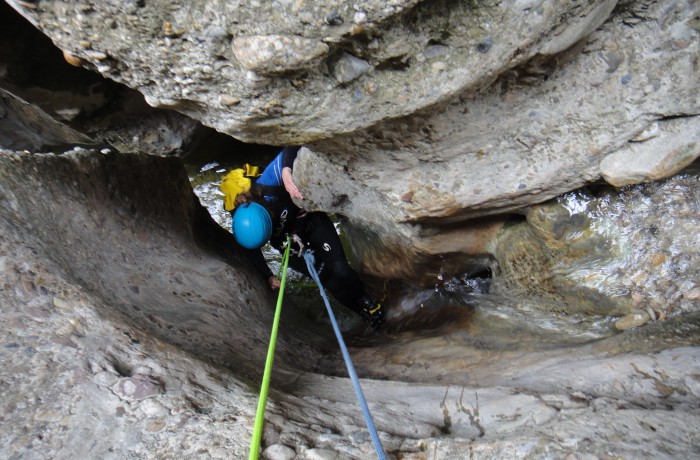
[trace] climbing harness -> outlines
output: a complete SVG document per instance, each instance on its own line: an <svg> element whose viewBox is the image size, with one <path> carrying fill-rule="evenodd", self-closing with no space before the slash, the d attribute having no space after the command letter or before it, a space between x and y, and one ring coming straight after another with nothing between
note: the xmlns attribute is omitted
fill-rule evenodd
<svg viewBox="0 0 700 460"><path fill-rule="evenodd" d="M302 254L304 250L304 244L300 237L296 234L292 234L292 241L298 245L299 247L298 251L295 251L295 255L302 256Z"/></svg>
<svg viewBox="0 0 700 460"><path fill-rule="evenodd" d="M298 251L293 249L291 251L292 254L302 257L303 255L304 245L300 237L295 234L291 234L291 243L296 243L299 247ZM297 288L312 288L317 287L316 283L311 282L293 281L287 282L287 286ZM282 272L283 266L281 263L276 276L279 280Z"/></svg>
<svg viewBox="0 0 700 460"><path fill-rule="evenodd" d="M282 263L283 268L278 297L273 323L268 351L257 409L252 441L249 456L249 460L257 460L263 428L265 407L268 393L277 335L281 313L281 308L286 279L287 268L289 260L289 254L291 245L288 237Z"/></svg>
<svg viewBox="0 0 700 460"><path fill-rule="evenodd" d="M385 460L386 456L380 440L362 390L348 351L343 339L338 325L318 275L314 266L314 257L312 251L308 250L303 254L308 270L313 280L317 283L321 295L325 303L333 328L344 358L347 369L352 381L356 395L361 406L364 419L367 426L379 460Z"/></svg>

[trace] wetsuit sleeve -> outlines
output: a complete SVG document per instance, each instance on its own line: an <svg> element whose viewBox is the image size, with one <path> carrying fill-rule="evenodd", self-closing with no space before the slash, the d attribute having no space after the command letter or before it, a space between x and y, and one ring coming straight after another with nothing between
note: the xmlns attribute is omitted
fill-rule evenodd
<svg viewBox="0 0 700 460"><path fill-rule="evenodd" d="M297 156L297 154L301 147L299 146L288 146L283 149L282 154L282 168L286 167L293 168L293 163Z"/></svg>
<svg viewBox="0 0 700 460"><path fill-rule="evenodd" d="M268 265L260 249L251 249L245 251L248 258L254 266L257 271L263 276L265 280L268 280L273 274Z"/></svg>

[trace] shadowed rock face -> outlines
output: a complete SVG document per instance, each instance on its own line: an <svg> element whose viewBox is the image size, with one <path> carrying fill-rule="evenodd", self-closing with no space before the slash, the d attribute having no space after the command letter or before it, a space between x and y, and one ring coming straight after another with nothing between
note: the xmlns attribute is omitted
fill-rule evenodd
<svg viewBox="0 0 700 460"><path fill-rule="evenodd" d="M8 2L65 50L64 58L140 91L155 111L139 103L140 96L120 86L92 92L86 100L71 96L72 110L58 108L67 91L27 86L20 53L3 46L0 157L0 331L3 457L183 457L238 458L246 456L275 301L221 228L198 202L179 160L145 155L183 155L202 140L203 124L247 141L272 144L305 143L294 171L308 207L338 214L361 272L393 287L387 328L376 336L345 332L385 449L396 458L431 458L567 456L686 457L697 448L698 412L698 183L697 166L700 104L697 79L698 9L694 2L599 1L397 2L97 2ZM370 458L374 452L328 324L287 301L278 343L263 446L268 458ZM490 292L477 294L467 288L472 274L491 272Z"/></svg>
<svg viewBox="0 0 700 460"><path fill-rule="evenodd" d="M265 350L259 345L265 342L254 331L253 323L266 324L271 318L268 310L258 311L259 305L271 302L270 293L257 283L251 282L247 260L232 252L234 244L231 234L215 224L193 194L181 164L176 160L144 155L106 154L78 149L60 155L48 154L4 155L2 171L5 203L9 222L43 242L41 250L81 285L99 294L113 311L134 319L146 330L198 355L206 355L212 362L237 369L245 374L251 372L246 363L255 355L263 361ZM248 338L237 336L229 326L247 324L251 329L235 327ZM245 308L230 310L231 303ZM242 350L247 350L245 360L240 359ZM211 328L218 323L229 327ZM231 269L237 266L240 274Z"/></svg>
<svg viewBox="0 0 700 460"><path fill-rule="evenodd" d="M18 150L22 149L39 150L45 147L49 148L53 145L91 144L92 140L86 136L56 121L46 113L0 88L0 112L3 118L3 122L0 128L4 147Z"/></svg>

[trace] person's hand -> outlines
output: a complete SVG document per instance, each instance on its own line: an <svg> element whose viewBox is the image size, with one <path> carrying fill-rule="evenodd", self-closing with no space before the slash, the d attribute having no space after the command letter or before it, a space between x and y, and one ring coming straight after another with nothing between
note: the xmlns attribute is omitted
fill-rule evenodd
<svg viewBox="0 0 700 460"><path fill-rule="evenodd" d="M273 275L268 278L268 283L271 289L274 290L278 290L281 286L280 282L277 278L277 277Z"/></svg>
<svg viewBox="0 0 700 460"><path fill-rule="evenodd" d="M285 188L292 198L303 199L302 195L292 178L292 169L288 167L284 167L282 171L282 180Z"/></svg>

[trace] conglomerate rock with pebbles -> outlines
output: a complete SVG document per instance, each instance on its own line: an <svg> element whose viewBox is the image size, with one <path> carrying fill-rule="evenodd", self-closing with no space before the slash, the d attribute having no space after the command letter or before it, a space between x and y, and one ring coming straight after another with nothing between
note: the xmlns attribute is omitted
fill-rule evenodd
<svg viewBox="0 0 700 460"><path fill-rule="evenodd" d="M357 270L381 284L402 287L390 307L384 334L354 337L350 347L388 454L404 458L524 457L554 455L682 457L692 454L698 444L698 283L697 276L699 112L697 69L699 5L692 1L423 1L309 2L7 1L63 50L64 59L135 89L154 107L181 113L140 118L119 134L119 145L96 149L71 148L91 119L63 109L73 131L31 111L31 91L3 97L3 133L12 121L18 143L0 153L0 205L3 326L1 388L4 407L0 447L7 457L236 457L245 455L273 301L225 232L201 208L178 161L115 150L164 153L198 131L197 122L249 143L304 144L293 173L305 196L303 207L335 213L341 220ZM373 450L327 325L294 308L286 308L263 445L269 458L368 458ZM483 272L491 274L490 293L466 293L469 281ZM3 65L0 83L9 94L22 89L5 85L13 67ZM103 102L90 113L129 109ZM90 128L100 148L109 133Z"/></svg>

